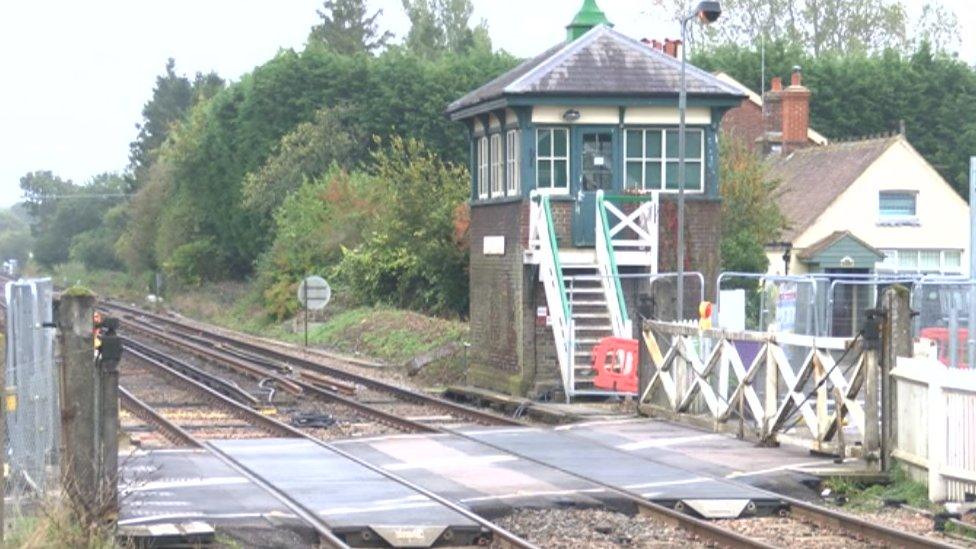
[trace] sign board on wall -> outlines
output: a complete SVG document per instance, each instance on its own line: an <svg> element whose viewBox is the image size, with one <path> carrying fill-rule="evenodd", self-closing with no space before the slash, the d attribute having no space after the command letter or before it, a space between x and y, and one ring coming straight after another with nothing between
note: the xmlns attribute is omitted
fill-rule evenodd
<svg viewBox="0 0 976 549"><path fill-rule="evenodd" d="M483 254L486 256L503 256L505 253L505 236L485 236L483 240Z"/></svg>
<svg viewBox="0 0 976 549"><path fill-rule="evenodd" d="M797 301L797 283L793 282L785 282L778 285L778 294L776 310L776 321L779 332L792 332L795 330Z"/></svg>

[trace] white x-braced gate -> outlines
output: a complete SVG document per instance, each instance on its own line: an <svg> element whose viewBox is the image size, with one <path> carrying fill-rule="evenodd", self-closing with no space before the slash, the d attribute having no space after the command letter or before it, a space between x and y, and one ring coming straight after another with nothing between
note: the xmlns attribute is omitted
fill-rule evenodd
<svg viewBox="0 0 976 549"><path fill-rule="evenodd" d="M814 450L842 454L856 454L855 447L867 452L875 452L878 442L877 383L866 383L872 377L879 379L874 354L865 352L862 341L842 338L824 338L781 333L737 332L715 329L701 330L694 326L646 320L643 331L649 366L646 370L640 404L645 411L675 419L683 418L719 430L736 430L767 442L799 444ZM874 394L873 401L865 397L868 389Z"/></svg>

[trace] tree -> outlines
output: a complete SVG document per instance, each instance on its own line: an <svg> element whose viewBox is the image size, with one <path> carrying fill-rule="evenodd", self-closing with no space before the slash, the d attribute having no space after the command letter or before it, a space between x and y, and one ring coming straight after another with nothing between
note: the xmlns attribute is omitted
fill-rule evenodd
<svg viewBox="0 0 976 549"><path fill-rule="evenodd" d="M142 112L143 121L135 125L139 132L135 140L130 145L130 168L138 179L145 168L154 161L157 152L175 125L182 122L193 105L210 98L223 88L225 82L215 73L197 74L192 83L186 76L175 74L175 59L169 58L165 67L165 73L157 78L151 99L144 106Z"/></svg>
<svg viewBox="0 0 976 549"><path fill-rule="evenodd" d="M408 50L426 59L433 59L446 53L463 54L476 50L491 51L491 46L486 24L483 20L475 29L468 25L473 14L473 6L471 0L401 0L411 23L411 28L405 42Z"/></svg>
<svg viewBox="0 0 976 549"><path fill-rule="evenodd" d="M908 44L906 37L906 12L902 0L727 0L722 3L723 15L720 23L703 28L693 28L692 45L743 44L757 43L761 35L768 40L783 40L798 44L816 56L830 53L875 52L890 48L904 49ZM677 16L687 10L687 3L682 0L657 0L659 5Z"/></svg>
<svg viewBox="0 0 976 549"><path fill-rule="evenodd" d="M721 141L720 156L720 172L722 204L722 236L721 247L723 271L752 272L766 272L768 264L764 249L765 245L777 241L785 225L785 219L780 212L775 200L775 193L778 183L768 177L766 166L753 150L745 143L735 139L726 139Z"/></svg>
<svg viewBox="0 0 976 549"><path fill-rule="evenodd" d="M32 243L29 225L18 212L21 206L15 206L7 209L0 210L0 262L15 258L22 266L27 261Z"/></svg>
<svg viewBox="0 0 976 549"><path fill-rule="evenodd" d="M377 21L384 11L378 10L368 16L365 0L326 0L323 4L324 11L317 11L322 23L313 27L308 39L309 44L320 44L337 53L345 55L354 55L360 53L371 54L385 47L393 35L390 31L379 32Z"/></svg>
<svg viewBox="0 0 976 549"><path fill-rule="evenodd" d="M927 2L923 7L917 23L914 27L916 28L914 43L916 50L926 43L937 52L952 52L957 51L961 43L961 35L959 21L955 12L940 3Z"/></svg>
<svg viewBox="0 0 976 549"><path fill-rule="evenodd" d="M302 123L281 139L277 153L270 157L258 170L250 172L245 176L243 189L245 204L248 208L269 216L275 212L289 194L295 191L307 181L313 180L326 172L335 165L351 171L367 154L369 141L348 108L337 107L320 109L312 121Z"/></svg>

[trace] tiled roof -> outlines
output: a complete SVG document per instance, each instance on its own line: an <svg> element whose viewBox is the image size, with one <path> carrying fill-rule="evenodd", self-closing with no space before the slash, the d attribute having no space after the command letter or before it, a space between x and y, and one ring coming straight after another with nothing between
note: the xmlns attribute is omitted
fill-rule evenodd
<svg viewBox="0 0 976 549"><path fill-rule="evenodd" d="M559 44L452 103L447 110L451 113L488 101L511 95L614 95L635 97L673 96L679 93L681 61L632 39L605 25L599 25L574 42ZM746 96L739 89L691 65L687 65L686 79L689 96L716 96L741 98Z"/></svg>
<svg viewBox="0 0 976 549"><path fill-rule="evenodd" d="M854 142L834 143L829 145L808 147L771 160L769 176L780 183L775 196L781 212L785 217L788 226L783 235L784 241L792 241L815 222L818 217L847 189L893 144L902 137L896 136Z"/></svg>

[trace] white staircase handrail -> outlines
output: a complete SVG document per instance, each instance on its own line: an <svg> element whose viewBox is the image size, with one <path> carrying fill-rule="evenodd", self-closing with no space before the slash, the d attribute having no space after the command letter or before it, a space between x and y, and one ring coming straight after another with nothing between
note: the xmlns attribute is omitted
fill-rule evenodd
<svg viewBox="0 0 976 549"><path fill-rule="evenodd" d="M623 299L623 294L610 233L606 206L603 190L597 191L595 205L596 209L595 222L595 245L598 269L601 277L601 282L610 315L612 329L615 337L629 337L626 305Z"/></svg>
<svg viewBox="0 0 976 549"><path fill-rule="evenodd" d="M562 383L567 397L572 394L573 372L573 354L570 348L570 317L558 248L556 241L549 197L533 191L530 196L530 226L529 247L538 246L533 251L539 255L539 276L544 288L553 330Z"/></svg>

